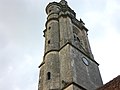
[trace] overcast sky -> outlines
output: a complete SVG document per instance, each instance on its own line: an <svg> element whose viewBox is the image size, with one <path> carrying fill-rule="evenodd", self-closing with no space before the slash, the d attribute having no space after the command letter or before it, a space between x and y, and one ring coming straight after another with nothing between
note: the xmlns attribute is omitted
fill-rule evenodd
<svg viewBox="0 0 120 90"><path fill-rule="evenodd" d="M42 60L44 52L44 44L43 31L45 28L45 23L46 19L45 8L48 3L54 1L58 2L61 0L0 0L0 90L37 90L38 80L39 71L38 67L40 63ZM68 0L68 3L71 8L76 12L77 18L78 19L83 18L81 19L85 22L86 26L89 30L88 34L93 54L94 54L95 60L101 65L99 66L103 81L105 83L112 79L120 74L120 24L120 0Z"/></svg>

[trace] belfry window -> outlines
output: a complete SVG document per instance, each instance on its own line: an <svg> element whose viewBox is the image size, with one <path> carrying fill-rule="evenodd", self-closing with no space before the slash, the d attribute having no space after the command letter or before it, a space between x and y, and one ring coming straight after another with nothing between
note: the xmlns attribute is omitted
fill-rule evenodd
<svg viewBox="0 0 120 90"><path fill-rule="evenodd" d="M49 71L47 74L47 80L50 80L51 78L51 73Z"/></svg>
<svg viewBox="0 0 120 90"><path fill-rule="evenodd" d="M74 32L74 41L77 41L77 36Z"/></svg>
<svg viewBox="0 0 120 90"><path fill-rule="evenodd" d="M74 35L74 41L80 42L80 41L79 37L75 34Z"/></svg>
<svg viewBox="0 0 120 90"><path fill-rule="evenodd" d="M77 41L80 42L80 40L77 36Z"/></svg>

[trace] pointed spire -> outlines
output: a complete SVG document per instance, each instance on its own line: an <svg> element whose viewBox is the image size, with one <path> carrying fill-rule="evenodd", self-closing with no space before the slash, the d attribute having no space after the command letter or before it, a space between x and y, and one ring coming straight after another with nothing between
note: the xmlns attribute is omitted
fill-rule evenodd
<svg viewBox="0 0 120 90"><path fill-rule="evenodd" d="M59 2L63 5L67 5L67 1L66 0L62 0Z"/></svg>

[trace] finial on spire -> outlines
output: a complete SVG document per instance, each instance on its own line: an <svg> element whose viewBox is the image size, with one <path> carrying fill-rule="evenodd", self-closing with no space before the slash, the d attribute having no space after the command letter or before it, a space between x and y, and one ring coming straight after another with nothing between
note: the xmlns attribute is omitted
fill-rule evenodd
<svg viewBox="0 0 120 90"><path fill-rule="evenodd" d="M66 0L62 0L59 2L63 5L67 5L67 1Z"/></svg>

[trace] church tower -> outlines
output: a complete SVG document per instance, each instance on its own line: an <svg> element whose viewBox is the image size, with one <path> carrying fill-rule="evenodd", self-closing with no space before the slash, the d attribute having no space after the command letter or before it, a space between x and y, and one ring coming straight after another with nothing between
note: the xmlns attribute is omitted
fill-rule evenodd
<svg viewBox="0 0 120 90"><path fill-rule="evenodd" d="M46 29L44 30L45 44L45 48L43 60L39 67L40 69L39 81L38 90L94 90L99 87L103 84L102 81L98 66L99 64L95 61L92 53L91 50L87 34L88 30L85 26L85 24L81 19L79 20L76 19L76 13L70 8L65 0L61 0L60 2L53 2L48 4L46 8L47 18L46 25Z"/></svg>

